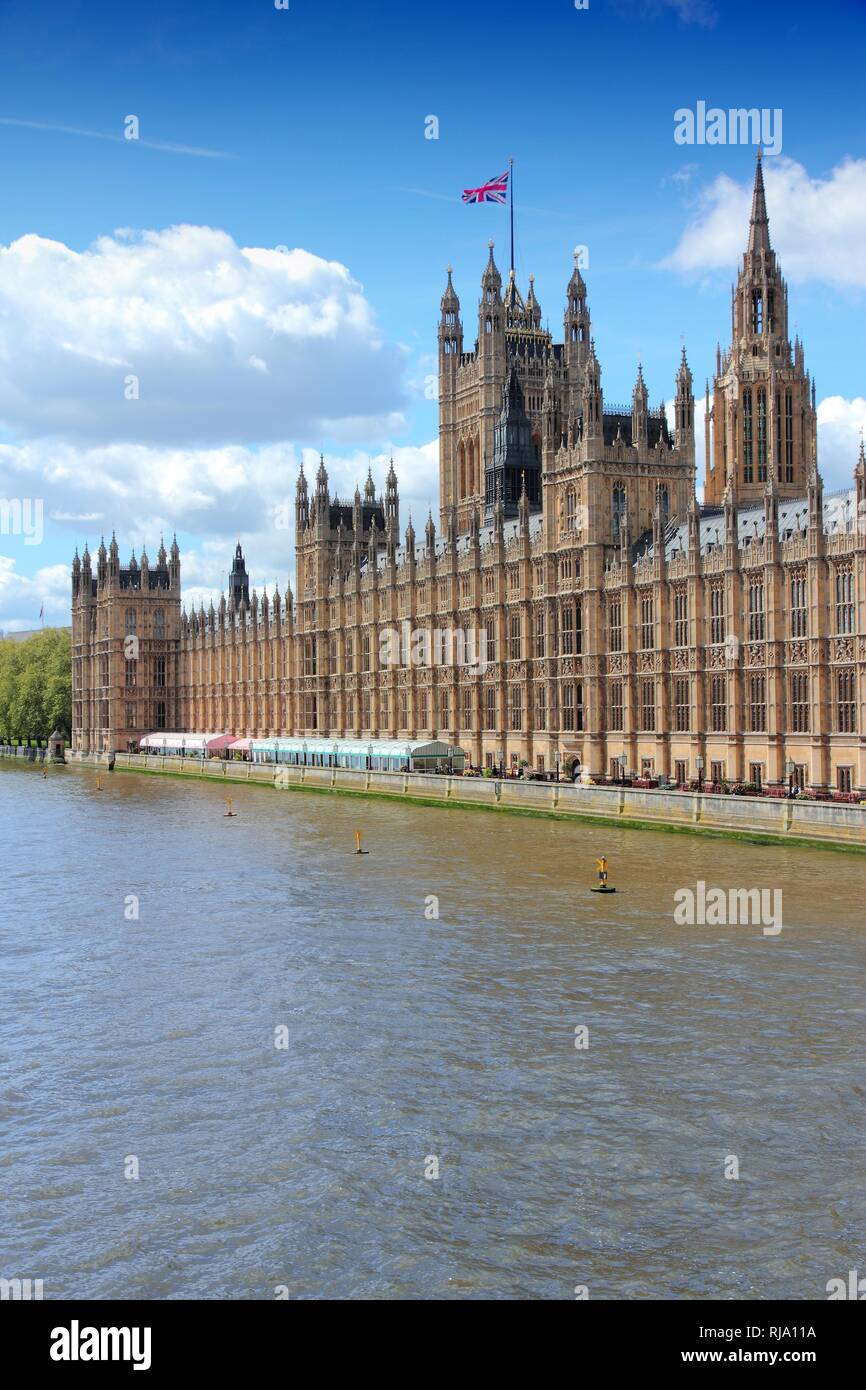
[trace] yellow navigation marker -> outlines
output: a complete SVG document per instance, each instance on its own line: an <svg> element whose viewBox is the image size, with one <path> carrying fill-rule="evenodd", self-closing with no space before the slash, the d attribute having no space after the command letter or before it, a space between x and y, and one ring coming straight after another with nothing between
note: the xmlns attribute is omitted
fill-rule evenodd
<svg viewBox="0 0 866 1390"><path fill-rule="evenodd" d="M95 791L101 791L102 789L101 777L97 777Z"/></svg>
<svg viewBox="0 0 866 1390"><path fill-rule="evenodd" d="M598 884L589 891L596 893L613 893L617 890L608 884L608 878L607 861L606 857L597 858L598 874Z"/></svg>
<svg viewBox="0 0 866 1390"><path fill-rule="evenodd" d="M233 802L232 798L225 798L227 807L224 817L236 817L237 813L233 809Z"/></svg>
<svg viewBox="0 0 866 1390"><path fill-rule="evenodd" d="M362 848L362 831L355 830L356 854L367 854L370 853Z"/></svg>

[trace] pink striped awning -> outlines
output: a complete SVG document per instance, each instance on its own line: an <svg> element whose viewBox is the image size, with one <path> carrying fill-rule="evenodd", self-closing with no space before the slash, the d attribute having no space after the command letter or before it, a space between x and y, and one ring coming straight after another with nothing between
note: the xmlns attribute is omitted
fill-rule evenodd
<svg viewBox="0 0 866 1390"><path fill-rule="evenodd" d="M234 745L238 742L233 735L226 734L214 738L208 741L205 746L206 750L209 754L222 751Z"/></svg>

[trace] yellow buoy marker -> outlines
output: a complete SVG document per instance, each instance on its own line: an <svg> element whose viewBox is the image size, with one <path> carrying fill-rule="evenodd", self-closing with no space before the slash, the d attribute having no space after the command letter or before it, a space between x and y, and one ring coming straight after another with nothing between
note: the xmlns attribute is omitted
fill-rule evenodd
<svg viewBox="0 0 866 1390"><path fill-rule="evenodd" d="M238 814L233 809L233 802L231 798L226 798L227 809L223 817L234 817Z"/></svg>
<svg viewBox="0 0 866 1390"><path fill-rule="evenodd" d="M613 893L617 890L608 884L608 876L607 861L606 857L597 858L598 884L589 891L596 893Z"/></svg>
<svg viewBox="0 0 866 1390"><path fill-rule="evenodd" d="M370 853L362 848L362 831L355 830L356 854L367 854Z"/></svg>
<svg viewBox="0 0 866 1390"><path fill-rule="evenodd" d="M102 789L101 777L97 777L96 782L96 791L101 791Z"/></svg>

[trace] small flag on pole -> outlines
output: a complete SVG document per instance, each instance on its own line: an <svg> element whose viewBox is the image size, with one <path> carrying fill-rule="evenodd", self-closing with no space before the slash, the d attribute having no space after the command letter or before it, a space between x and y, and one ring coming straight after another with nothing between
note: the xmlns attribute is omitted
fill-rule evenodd
<svg viewBox="0 0 866 1390"><path fill-rule="evenodd" d="M508 190L509 170L500 176L485 183L477 188L464 190L462 200L464 204L490 202L502 204L506 202Z"/></svg>

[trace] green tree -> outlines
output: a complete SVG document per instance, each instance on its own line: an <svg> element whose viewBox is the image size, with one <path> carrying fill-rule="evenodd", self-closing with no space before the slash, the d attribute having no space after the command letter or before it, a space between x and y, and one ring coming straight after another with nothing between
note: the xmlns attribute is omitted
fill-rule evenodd
<svg viewBox="0 0 866 1390"><path fill-rule="evenodd" d="M47 628L25 642L0 641L0 734L7 738L46 739L56 727L69 734L71 728L71 638L69 632L55 628Z"/></svg>

